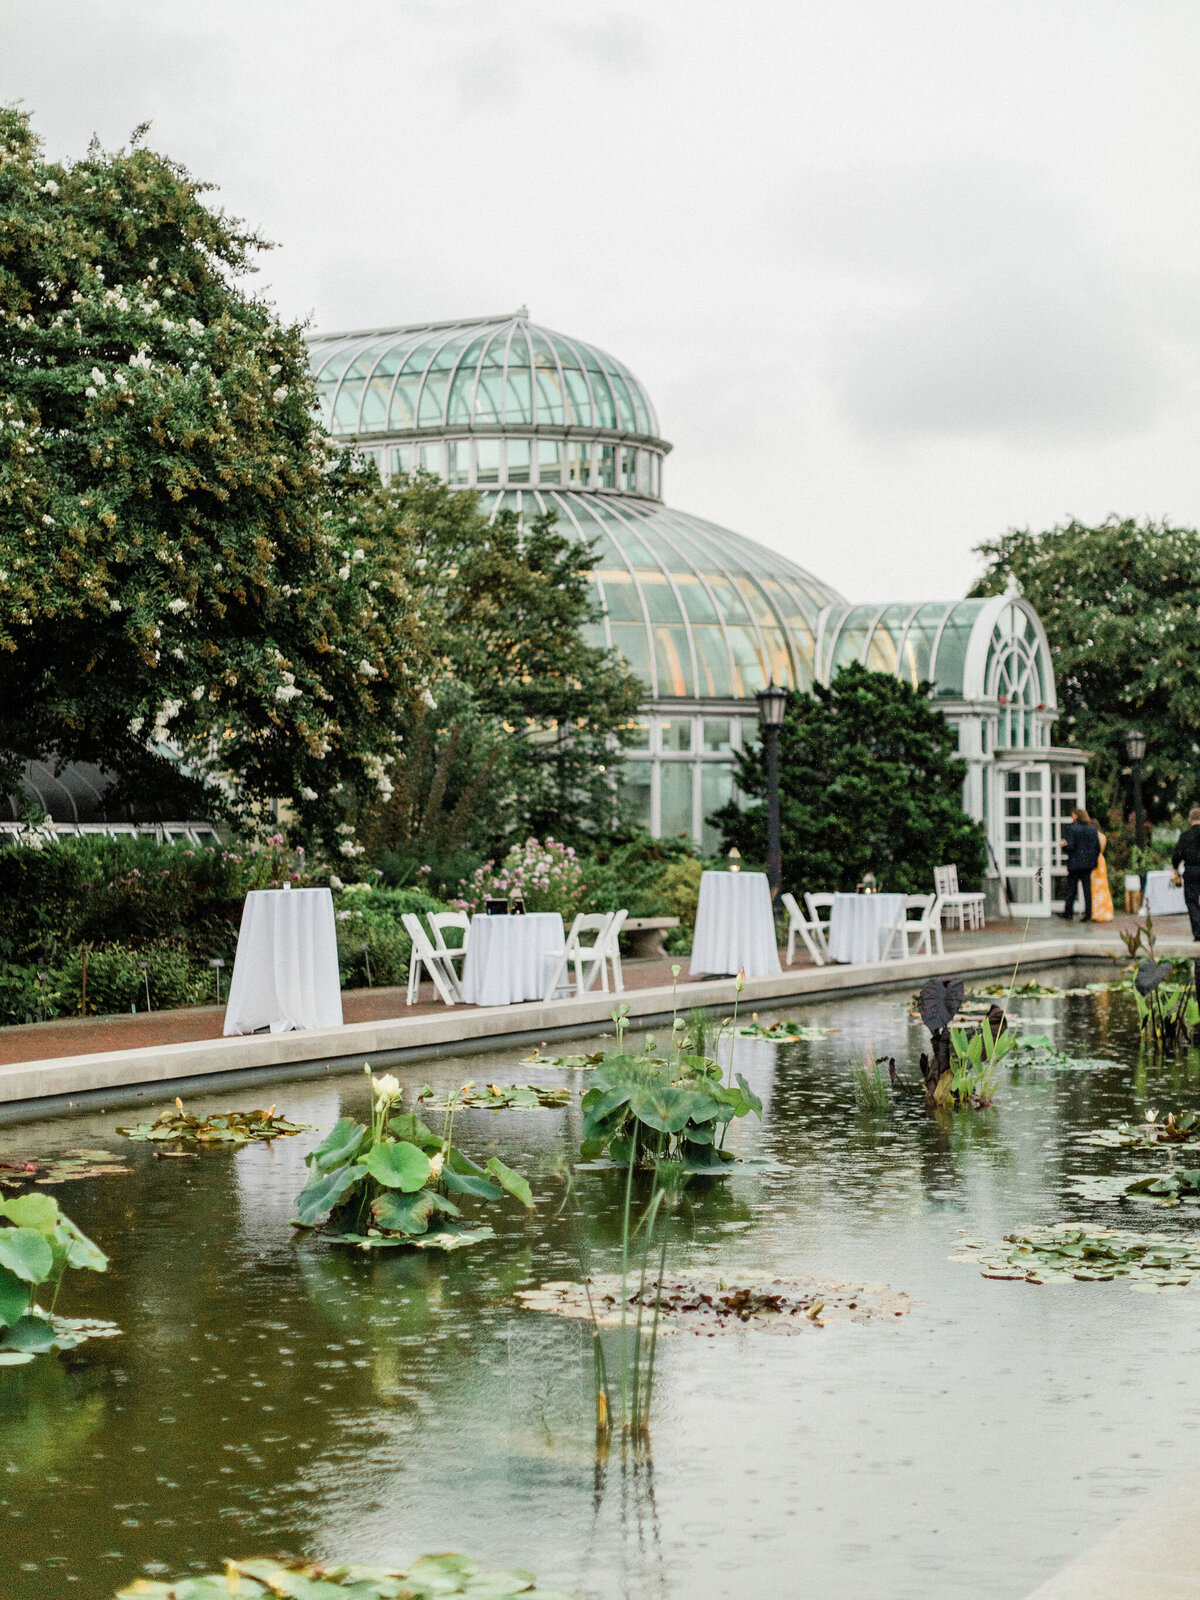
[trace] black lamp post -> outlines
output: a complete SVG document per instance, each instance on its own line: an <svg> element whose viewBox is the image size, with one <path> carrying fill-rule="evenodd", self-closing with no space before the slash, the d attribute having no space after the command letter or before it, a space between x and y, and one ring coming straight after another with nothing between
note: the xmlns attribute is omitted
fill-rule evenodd
<svg viewBox="0 0 1200 1600"><path fill-rule="evenodd" d="M1147 736L1141 731L1134 729L1128 731L1125 736L1126 753L1131 763L1134 795L1135 821L1135 842L1140 853L1144 847L1144 817L1142 787L1142 762L1145 756L1147 747Z"/></svg>
<svg viewBox="0 0 1200 1600"><path fill-rule="evenodd" d="M767 874L772 898L777 897L782 885L782 861L779 774L779 734L787 703L788 694L786 689L771 682L756 694L766 751L768 825Z"/></svg>

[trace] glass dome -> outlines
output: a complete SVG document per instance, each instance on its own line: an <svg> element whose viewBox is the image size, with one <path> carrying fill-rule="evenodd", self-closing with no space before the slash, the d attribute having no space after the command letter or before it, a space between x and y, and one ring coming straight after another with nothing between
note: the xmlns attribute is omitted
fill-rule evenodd
<svg viewBox="0 0 1200 1600"><path fill-rule="evenodd" d="M804 686L812 683L818 619L823 607L841 602L836 592L781 556L729 530L661 505L661 460L672 447L658 435L658 419L645 389L623 364L594 346L531 323L524 308L511 316L313 337L309 346L325 425L334 437L352 440L376 458L383 476L429 470L454 486L476 489L487 515L506 507L531 516L554 511L564 532L593 542L598 558L592 581L604 618L591 632L594 641L616 648L646 685L651 700L748 701L769 681Z"/></svg>
<svg viewBox="0 0 1200 1600"><path fill-rule="evenodd" d="M583 429L653 442L663 452L668 448L658 437L657 416L645 390L624 365L596 347L530 323L525 308L510 316L313 337L309 342L325 427L335 435L405 434L430 430Z"/></svg>

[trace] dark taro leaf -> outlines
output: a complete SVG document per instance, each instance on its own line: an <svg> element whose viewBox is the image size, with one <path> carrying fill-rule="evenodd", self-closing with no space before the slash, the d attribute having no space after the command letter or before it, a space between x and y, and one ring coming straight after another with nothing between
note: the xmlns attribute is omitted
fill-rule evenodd
<svg viewBox="0 0 1200 1600"><path fill-rule="evenodd" d="M1140 966L1135 978L1135 987L1143 996L1148 995L1170 976L1172 969L1170 963L1158 963L1147 959Z"/></svg>
<svg viewBox="0 0 1200 1600"><path fill-rule="evenodd" d="M929 979L920 992L918 1004L922 1019L930 1032L934 1033L949 1025L962 1005L964 996L964 985L961 979L947 979L936 977Z"/></svg>

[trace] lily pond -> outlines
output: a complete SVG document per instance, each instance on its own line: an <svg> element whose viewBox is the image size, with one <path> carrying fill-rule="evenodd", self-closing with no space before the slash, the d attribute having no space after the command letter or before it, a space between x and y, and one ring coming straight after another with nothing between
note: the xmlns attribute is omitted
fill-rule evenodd
<svg viewBox="0 0 1200 1600"><path fill-rule="evenodd" d="M371 1085L360 1070L189 1096L188 1117L268 1106L303 1133L172 1145L146 1132L172 1096L0 1128L0 1194L45 1193L109 1256L108 1271L71 1274L56 1310L122 1330L0 1371L0 1555L4 1600L105 1600L138 1578L169 1582L250 1556L405 1565L426 1552L463 1551L486 1567L531 1569L541 1586L586 1600L820 1594L832 1600L1020 1597L1200 1459L1200 1284L1187 1285L1200 1266L1200 1180L1126 1195L1126 1184L1200 1167L1200 1144L1139 1131L1200 1108L1200 1051L1147 1052L1130 993L1086 991L1014 998L1010 1012L1053 1048L1015 1050L996 1065L994 1104L927 1107L918 1061L930 1038L903 991L762 1014L775 1036L724 1036L761 1110L729 1124L729 1170L687 1180L665 1222L675 1304L697 1276L725 1288L815 1276L831 1283L799 1316L782 1285L775 1317L706 1312L692 1328L663 1312L648 1447L597 1446L591 1323L553 1308L587 1267L600 1285L619 1270L626 1172L604 1161L578 1161L588 1066L548 1066L557 1049L590 1056L615 1047L611 1037L546 1044L536 1065L517 1050L396 1066L407 1113L427 1082L437 1102L473 1079L476 1104L456 1110L453 1140L477 1170L525 1175L533 1206L458 1199L464 1218L495 1230L468 1249L358 1249L291 1226L312 1153L341 1116L371 1122ZM893 1059L907 1086L860 1092L864 1056ZM1041 972L1045 985L1078 990L1113 969ZM513 1083L568 1094L505 1095Z"/></svg>

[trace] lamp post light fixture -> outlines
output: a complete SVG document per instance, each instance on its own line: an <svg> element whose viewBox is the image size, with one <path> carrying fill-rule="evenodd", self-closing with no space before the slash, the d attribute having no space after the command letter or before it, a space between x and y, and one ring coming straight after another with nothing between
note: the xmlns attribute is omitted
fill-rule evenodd
<svg viewBox="0 0 1200 1600"><path fill-rule="evenodd" d="M772 682L756 693L766 750L768 831L767 852L767 874L772 900L778 895L782 885L782 861L779 774L779 734L787 704L788 691Z"/></svg>
<svg viewBox="0 0 1200 1600"><path fill-rule="evenodd" d="M1135 842L1140 853L1144 848L1144 814L1142 788L1142 763L1146 753L1148 741L1146 734L1136 729L1130 729L1125 736L1125 744L1126 752L1131 764L1133 781L1135 817Z"/></svg>

